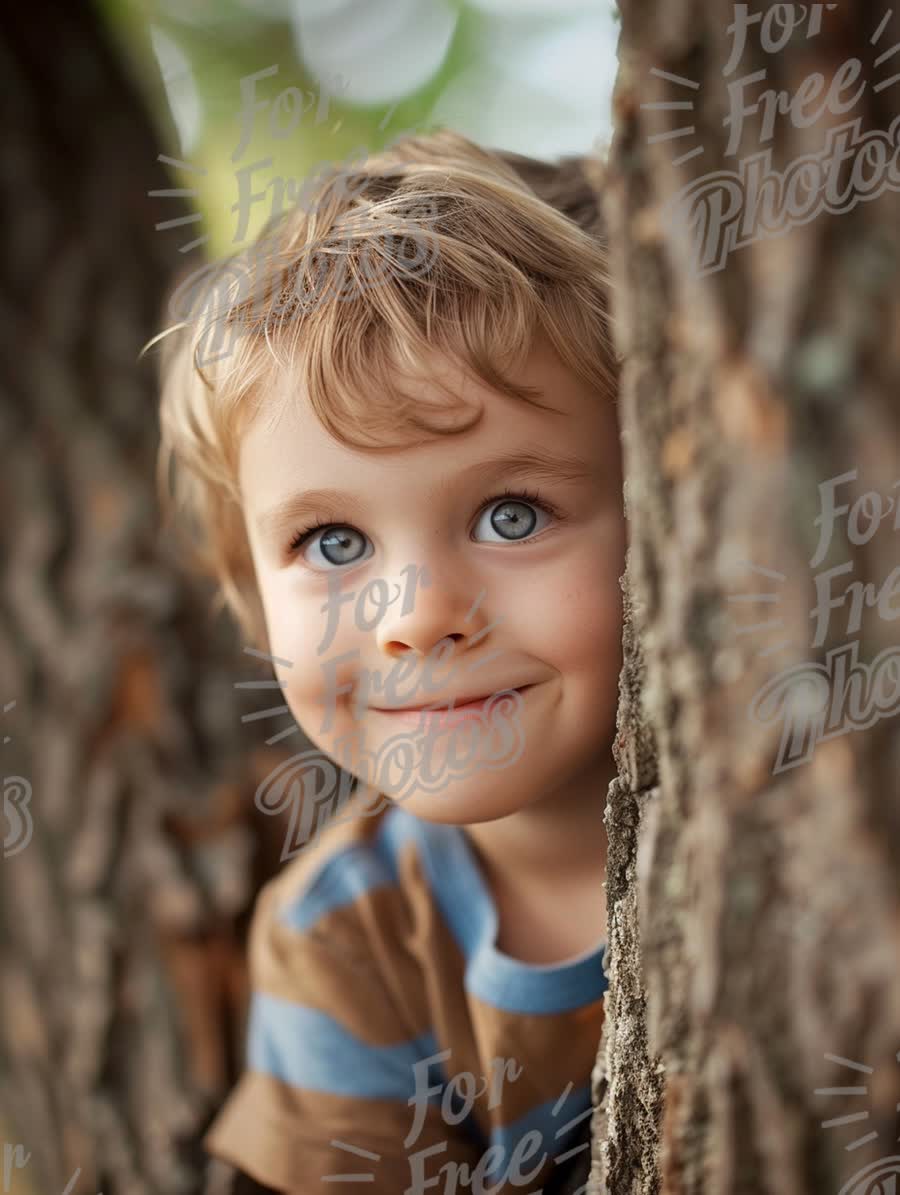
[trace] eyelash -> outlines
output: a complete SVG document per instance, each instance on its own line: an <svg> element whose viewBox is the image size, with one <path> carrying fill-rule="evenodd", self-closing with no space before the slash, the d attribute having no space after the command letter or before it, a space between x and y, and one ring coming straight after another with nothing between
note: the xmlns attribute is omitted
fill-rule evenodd
<svg viewBox="0 0 900 1195"><path fill-rule="evenodd" d="M502 493L495 495L484 502L477 512L479 515L490 506L505 500L521 501L538 507L555 519L561 520L562 516L556 507L536 492L527 490L514 491L506 488ZM319 520L294 534L287 551L290 557L296 554L316 532L334 527L351 525ZM511 540L510 545L518 542ZM530 538L521 542L530 542Z"/></svg>

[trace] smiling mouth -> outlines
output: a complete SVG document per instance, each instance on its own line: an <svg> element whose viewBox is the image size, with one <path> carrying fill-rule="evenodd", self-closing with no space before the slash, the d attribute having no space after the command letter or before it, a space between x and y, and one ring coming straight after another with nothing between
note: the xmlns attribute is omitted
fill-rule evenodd
<svg viewBox="0 0 900 1195"><path fill-rule="evenodd" d="M515 688L509 688L492 691L480 696L468 697L464 700L457 701L453 698L439 705L430 703L419 706L393 707L370 707L378 712L389 714L445 713L468 709L473 709L482 705L493 697L503 694L516 693L523 693L535 686L532 682Z"/></svg>

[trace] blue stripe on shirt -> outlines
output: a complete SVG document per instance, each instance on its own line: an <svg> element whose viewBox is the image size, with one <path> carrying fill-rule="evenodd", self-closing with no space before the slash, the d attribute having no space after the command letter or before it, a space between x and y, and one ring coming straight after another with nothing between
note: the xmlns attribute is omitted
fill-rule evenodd
<svg viewBox="0 0 900 1195"><path fill-rule="evenodd" d="M343 1096L408 1100L416 1090L413 1065L440 1052L434 1034L430 1031L416 1038L386 1046L374 1046L360 1041L327 1013L254 990L251 1001L248 1028L248 1063L251 1069L263 1072L294 1086ZM447 1081L440 1062L435 1061L425 1070L429 1085Z"/></svg>
<svg viewBox="0 0 900 1195"><path fill-rule="evenodd" d="M281 922L302 932L336 909L353 905L361 896L376 889L399 884L399 853L411 841L418 850L434 899L466 961L464 990L492 1007L511 1013L555 1015L598 1001L609 985L603 967L606 947L599 947L566 964L530 965L496 950L499 917L470 845L461 827L425 822L396 805L388 810L372 840L343 849L326 862L304 893L280 912Z"/></svg>

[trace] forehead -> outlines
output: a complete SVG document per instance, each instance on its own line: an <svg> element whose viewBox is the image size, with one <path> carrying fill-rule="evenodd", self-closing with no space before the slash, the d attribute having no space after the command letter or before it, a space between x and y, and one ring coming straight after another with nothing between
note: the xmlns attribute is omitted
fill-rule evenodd
<svg viewBox="0 0 900 1195"><path fill-rule="evenodd" d="M615 409L569 369L545 340L538 340L524 365L508 371L513 380L537 389L542 408L499 393L438 356L424 363L409 392L431 413L447 406L447 398L435 383L438 378L466 406L464 422L479 410L482 417L468 430L448 435L426 435L418 443L365 449L343 445L321 424L297 375L280 376L271 397L280 414L273 427L260 415L246 428L240 443L239 481L244 502L258 512L267 509L298 488L345 487L365 496L392 484L420 494L473 463L505 453L533 451L577 457L606 475L617 464L618 432ZM461 418L455 411L450 425Z"/></svg>

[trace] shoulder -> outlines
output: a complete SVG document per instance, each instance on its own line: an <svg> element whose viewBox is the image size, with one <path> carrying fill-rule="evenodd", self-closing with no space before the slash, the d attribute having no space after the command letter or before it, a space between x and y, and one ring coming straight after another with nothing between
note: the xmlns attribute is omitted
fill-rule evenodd
<svg viewBox="0 0 900 1195"><path fill-rule="evenodd" d="M353 926L355 900L370 883L389 879L386 869L379 866L378 840L392 811L389 806L372 815L358 814L327 826L262 887L257 897L250 940L251 957L260 938L281 930L296 938L317 939L325 927L330 929Z"/></svg>
<svg viewBox="0 0 900 1195"><path fill-rule="evenodd" d="M251 927L249 961L252 998L248 1030L248 1059L252 1069L281 1078L296 1087L329 1088L320 1065L324 1054L345 1060L348 1068L381 1073L414 1055L434 1024L433 987L427 981L428 973L443 970L433 935L433 908L420 858L422 835L419 819L393 804L377 814L331 825L260 892Z"/></svg>
<svg viewBox="0 0 900 1195"><path fill-rule="evenodd" d="M319 1003L332 996L336 985L345 981L360 990L360 981L370 981L391 992L396 1001L422 1012L423 986L432 993L452 982L462 984L465 963L483 942L492 940L494 912L459 826L425 822L394 802L376 813L331 824L260 891L251 929L249 956L252 986L289 1000ZM357 998L350 989L341 1000Z"/></svg>
<svg viewBox="0 0 900 1195"><path fill-rule="evenodd" d="M339 958L370 966L375 957L386 965L400 949L428 882L420 861L422 835L416 818L391 802L372 813L365 811L326 826L277 876L264 885L257 898L250 932L249 959L254 985L269 987L271 981L283 985L285 973L294 973L314 956L318 964Z"/></svg>

